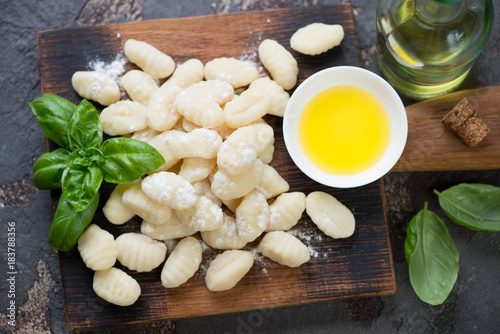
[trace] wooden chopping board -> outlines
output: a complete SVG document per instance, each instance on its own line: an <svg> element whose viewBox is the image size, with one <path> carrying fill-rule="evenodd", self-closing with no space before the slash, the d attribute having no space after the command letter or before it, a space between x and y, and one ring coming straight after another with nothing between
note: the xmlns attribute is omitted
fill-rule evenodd
<svg viewBox="0 0 500 334"><path fill-rule="evenodd" d="M293 269L276 264L258 255L254 267L235 288L222 292L210 292L204 284L204 271L216 253L206 249L201 270L183 286L173 289L163 289L160 280L161 267L148 273L129 272L142 286L142 295L134 305L125 308L112 305L98 298L92 290L92 271L86 268L76 250L60 254L61 273L64 289L68 328L75 331L106 328L112 326L136 324L162 319L174 319L286 306L350 297L385 295L394 293L396 289L393 264L384 214L383 185L381 180L364 187L344 190L324 187L310 180L294 165L285 148L281 131L281 119L271 116L268 120L275 130L276 150L272 164L290 184L290 191L302 191L306 193L317 190L328 192L336 197L354 212L357 222L356 233L346 240L334 240L323 235L305 214L293 232L308 245L312 256L311 261L300 267ZM296 29L313 22L342 24L345 30L345 39L339 47L317 57L307 57L293 52L300 65L299 83L320 69L340 65L359 66L359 51L352 9L349 3L321 8L299 8L173 19L167 19L81 28L59 29L40 32L37 36L42 93L60 94L76 103L81 100L71 88L70 79L75 71L88 69L88 62L98 60L110 63L122 50L125 40L132 38L149 42L168 54L178 63L194 57L206 62L216 57L228 56L254 61L264 74L255 50L263 39L273 38L289 49L289 38ZM117 235L124 232L139 231L140 221L135 219L123 226L114 226L108 223L99 208L93 222ZM101 197L101 206L106 201L111 188L104 187ZM128 62L126 70L135 67Z"/></svg>
<svg viewBox="0 0 500 334"><path fill-rule="evenodd" d="M500 169L500 86L490 86L472 90L464 90L433 99L411 105L406 108L409 126L407 145L400 159L391 171L432 171L455 170L475 170ZM441 124L441 119L459 103L463 98L467 98L469 102L479 117L483 119L490 129L490 133L476 147L470 148Z"/></svg>

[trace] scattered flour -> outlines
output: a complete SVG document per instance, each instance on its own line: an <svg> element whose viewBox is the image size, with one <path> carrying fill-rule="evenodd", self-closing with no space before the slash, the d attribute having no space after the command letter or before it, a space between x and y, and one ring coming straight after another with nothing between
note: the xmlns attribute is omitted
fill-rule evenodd
<svg viewBox="0 0 500 334"><path fill-rule="evenodd" d="M110 64L102 60L98 59L93 60L88 62L87 66L87 70L94 71L107 74L116 81L119 81L119 78L124 74L125 70L125 65L127 62L127 58L122 54L120 53L116 55L114 60Z"/></svg>

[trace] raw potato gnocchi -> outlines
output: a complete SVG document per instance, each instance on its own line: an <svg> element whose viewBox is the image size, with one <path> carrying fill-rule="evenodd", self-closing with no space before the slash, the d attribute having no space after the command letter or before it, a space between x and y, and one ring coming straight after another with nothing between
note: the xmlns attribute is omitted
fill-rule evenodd
<svg viewBox="0 0 500 334"><path fill-rule="evenodd" d="M153 224L145 220L144 219L141 225L141 233L153 239L158 240L166 241L166 240L182 238L188 236L195 234L197 231L190 228L181 223L175 211L171 216L165 223L161 224Z"/></svg>
<svg viewBox="0 0 500 334"><path fill-rule="evenodd" d="M102 110L99 117L102 125L103 132L111 136L130 134L137 131L147 128L147 124L145 116L146 108L138 102L127 100L122 100L107 107Z"/></svg>
<svg viewBox="0 0 500 334"><path fill-rule="evenodd" d="M125 233L116 238L116 243L118 251L117 258L121 264L130 269L139 272L148 272L158 267L166 258L167 248L164 242L154 240L147 236L139 233Z"/></svg>
<svg viewBox="0 0 500 334"><path fill-rule="evenodd" d="M306 199L306 213L310 216L313 223L317 225L319 229L332 238L348 238L355 232L355 218L351 211L344 205L331 195L324 192L317 191L309 194Z"/></svg>
<svg viewBox="0 0 500 334"><path fill-rule="evenodd" d="M174 108L174 101L177 95L181 90L181 88L177 86L162 85L161 87L154 91L151 95L145 111L146 122L149 128L158 131L164 131L172 129L181 116Z"/></svg>
<svg viewBox="0 0 500 334"><path fill-rule="evenodd" d="M240 249L244 247L248 243L239 237L237 228L236 224L236 220L233 216L223 213L223 222L221 227L215 230L211 231L202 231L201 234L202 240L209 246L216 249L223 250Z"/></svg>
<svg viewBox="0 0 500 334"><path fill-rule="evenodd" d="M296 237L284 231L274 231L266 233L260 242L257 249L261 253L265 256L283 265L291 267L297 267L309 261L310 259L310 253L306 245L305 245Z"/></svg>
<svg viewBox="0 0 500 334"><path fill-rule="evenodd" d="M214 291L221 291L228 290L235 286L247 273L251 268L253 266L254 260L253 254L249 251L237 250L228 250L216 256L216 258L211 262L205 278L206 284L209 290Z"/></svg>
<svg viewBox="0 0 500 334"><path fill-rule="evenodd" d="M174 103L174 107L183 117L199 126L207 128L214 128L224 124L224 113L222 109L216 101L213 100L209 94L197 88L196 85L192 85L178 94L175 99Z"/></svg>
<svg viewBox="0 0 500 334"><path fill-rule="evenodd" d="M275 81L286 90L289 90L293 88L297 82L298 72L298 66L297 62L291 53L284 47L275 40L267 39L262 41L258 48L258 53L260 61L269 72L273 80Z"/></svg>
<svg viewBox="0 0 500 334"><path fill-rule="evenodd" d="M269 223L266 229L266 232L273 231L287 231L297 224L305 209L306 203L306 195L301 192L293 192L289 193L284 193L277 197L275 201L270 206L270 216Z"/></svg>
<svg viewBox="0 0 500 334"><path fill-rule="evenodd" d="M94 71L78 71L73 74L71 81L73 88L80 96L86 99L92 100L97 102L104 106L108 106L119 101L121 97L120 89L117 83L107 74Z"/></svg>
<svg viewBox="0 0 500 334"><path fill-rule="evenodd" d="M258 70L255 66L250 63L230 57L224 57L220 58L216 58L206 63L204 71L206 80L217 79L226 81L236 88L247 86L253 81L257 79L259 75Z"/></svg>
<svg viewBox="0 0 500 334"><path fill-rule="evenodd" d="M308 55L318 55L325 52L334 47L340 45L344 37L344 30L342 26L335 24L312 23L297 30L292 36L290 40L290 46L296 51Z"/></svg>
<svg viewBox="0 0 500 334"><path fill-rule="evenodd" d="M80 236L78 240L78 249L83 261L87 267L93 270L105 270L111 268L116 262L118 250L115 240L112 234L105 230L94 224L90 224Z"/></svg>
<svg viewBox="0 0 500 334"><path fill-rule="evenodd" d="M141 184L141 187L145 194L152 200L160 204L165 205L177 210L189 209L194 206L198 198L195 190L191 184L183 177L171 172L160 172L148 176L144 178Z"/></svg>
<svg viewBox="0 0 500 334"><path fill-rule="evenodd" d="M128 39L125 43L124 50L125 55L129 60L137 65L145 72L149 74L153 77L159 79L165 78L171 75L175 69L175 64L172 58L159 50L150 44L145 42L132 39Z"/></svg>
<svg viewBox="0 0 500 334"><path fill-rule="evenodd" d="M204 66L202 62L198 59L192 58L177 67L172 75L162 86L176 86L182 89L184 89L194 84L203 80L204 76Z"/></svg>
<svg viewBox="0 0 500 334"><path fill-rule="evenodd" d="M193 237L186 237L179 242L166 260L161 273L161 281L163 286L167 288L174 288L183 284L197 272L202 260L202 248L199 241Z"/></svg>
<svg viewBox="0 0 500 334"><path fill-rule="evenodd" d="M110 196L103 207L103 213L107 220L113 224L118 225L124 224L135 216L135 213L128 208L122 201L123 193L134 183L124 183L116 186L111 193Z"/></svg>
<svg viewBox="0 0 500 334"><path fill-rule="evenodd" d="M122 203L131 211L148 222L155 224L163 224L169 219L172 214L172 210L170 206L160 204L150 199L144 192L141 187L141 183L137 183L132 185L125 190L122 196Z"/></svg>
<svg viewBox="0 0 500 334"><path fill-rule="evenodd" d="M121 77L121 82L122 86L127 93L131 100L136 101L146 106L147 106L154 91L158 90L158 82L150 75L145 72L138 70L131 70Z"/></svg>
<svg viewBox="0 0 500 334"><path fill-rule="evenodd" d="M223 223L223 214L222 209L208 198L204 196L199 196L194 206L188 209L182 210L178 210L177 214L182 224L193 230L200 231L209 231L219 229Z"/></svg>
<svg viewBox="0 0 500 334"><path fill-rule="evenodd" d="M239 237L246 242L251 242L258 238L265 230L269 222L270 212L266 197L258 190L254 190L244 197L236 210L236 223Z"/></svg>
<svg viewBox="0 0 500 334"><path fill-rule="evenodd" d="M93 280L93 289L96 294L103 299L113 304L120 306L129 306L135 303L141 294L141 290L140 286L136 280L125 272L115 267L108 268L110 269L95 272Z"/></svg>
<svg viewBox="0 0 500 334"><path fill-rule="evenodd" d="M270 111L268 111L269 114L281 117L283 117L285 112L286 107L290 98L289 93L284 90L277 82L273 80L268 77L262 77L254 81L250 84L249 89L258 88L266 91L271 96L272 100L272 107Z"/></svg>
<svg viewBox="0 0 500 334"><path fill-rule="evenodd" d="M251 88L246 90L240 95L225 105L224 110L225 125L231 128L238 128L249 125L270 112L273 106L273 102L271 96L266 91L259 88Z"/></svg>

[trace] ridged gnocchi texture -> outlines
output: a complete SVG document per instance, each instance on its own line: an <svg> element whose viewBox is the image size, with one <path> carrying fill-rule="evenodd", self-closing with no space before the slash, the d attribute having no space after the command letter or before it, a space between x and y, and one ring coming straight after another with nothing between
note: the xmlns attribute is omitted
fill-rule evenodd
<svg viewBox="0 0 500 334"><path fill-rule="evenodd" d="M234 99L226 104L224 108L224 113L225 125L231 128L238 128L249 125L270 112L273 106L273 102L271 97L265 90L258 88L249 88Z"/></svg>
<svg viewBox="0 0 500 334"><path fill-rule="evenodd" d="M196 85L192 85L178 94L175 99L174 103L174 107L183 117L199 126L207 128L214 128L224 124L224 112L218 103L212 99L210 95L197 88Z"/></svg>
<svg viewBox="0 0 500 334"><path fill-rule="evenodd" d="M223 222L223 214L222 209L208 198L204 196L198 196L195 204L193 207L183 210L178 210L177 214L182 224L193 230L200 231L209 231L219 229Z"/></svg>
<svg viewBox="0 0 500 334"><path fill-rule="evenodd" d="M274 142L274 131L270 125L262 123L254 124L239 128L230 135L222 144L217 154L217 166L227 174L235 176L247 171L251 166L255 164L255 161L263 151L267 148L269 144Z"/></svg>
<svg viewBox="0 0 500 334"><path fill-rule="evenodd" d="M292 89L297 84L298 70L298 66L297 62L291 53L284 47L275 40L267 39L262 41L258 48L258 53L260 61L269 72L273 80L275 81L286 90Z"/></svg>
<svg viewBox="0 0 500 334"><path fill-rule="evenodd" d="M267 164L264 164L263 176L256 188L268 199L273 198L283 193L287 192L290 188L288 182L282 177L279 174L273 167Z"/></svg>
<svg viewBox="0 0 500 334"><path fill-rule="evenodd" d="M204 242L209 246L213 248L223 250L240 249L244 247L248 243L240 238L237 230L236 221L234 217L227 214L223 213L223 222L220 228L212 231L202 231L201 236Z"/></svg>
<svg viewBox="0 0 500 334"><path fill-rule="evenodd" d="M124 224L135 216L135 213L128 208L122 201L123 193L134 183L126 183L122 184L119 184L114 188L104 206L102 210L104 215L107 220L113 224L118 225Z"/></svg>
<svg viewBox="0 0 500 334"><path fill-rule="evenodd" d="M93 270L104 270L108 269L114 265L116 261L118 252L115 240L112 234L105 230L101 229L98 225L90 224L80 236L78 239L78 245L77 247L83 261L87 267Z"/></svg>
<svg viewBox="0 0 500 334"><path fill-rule="evenodd" d="M165 243L155 240L145 235L138 233L124 233L116 238L116 242L118 251L117 258L120 263L130 269L139 272L148 272L158 267L166 258L167 250Z"/></svg>
<svg viewBox="0 0 500 334"><path fill-rule="evenodd" d="M251 242L258 238L265 230L269 222L270 216L270 210L265 196L259 190L254 190L244 197L236 210L236 223L239 237L246 242Z"/></svg>
<svg viewBox="0 0 500 334"><path fill-rule="evenodd" d="M272 100L272 105L271 110L268 111L268 114L283 117L285 112L286 107L290 98L289 93L284 90L277 82L273 80L268 77L261 77L252 82L249 87L251 89L256 88L261 89L267 92L271 96Z"/></svg>
<svg viewBox="0 0 500 334"><path fill-rule="evenodd" d="M184 89L194 84L203 80L204 76L204 65L199 59L193 58L177 66L177 67L171 77L162 85L167 86L176 86L182 89Z"/></svg>
<svg viewBox="0 0 500 334"><path fill-rule="evenodd" d="M332 238L348 238L355 232L355 218L351 211L343 204L330 194L319 191L308 194L306 200L306 213L310 216L313 223L317 225L319 229Z"/></svg>
<svg viewBox="0 0 500 334"><path fill-rule="evenodd" d="M344 30L342 26L337 24L312 23L297 30L290 38L290 46L296 51L308 55L317 55L323 53L336 46L340 45L344 37Z"/></svg>
<svg viewBox="0 0 500 334"><path fill-rule="evenodd" d="M258 70L253 64L231 57L222 57L213 59L205 64L205 77L207 80L214 79L220 79L228 82L235 88L247 86L253 81L257 79L259 75Z"/></svg>
<svg viewBox="0 0 500 334"><path fill-rule="evenodd" d="M252 165L250 165L246 171L234 176L228 174L224 171L220 169L214 174L211 187L213 193L219 198L224 201L226 201L242 197L246 195L256 188L262 178L264 170L264 165L259 159L255 159Z"/></svg>
<svg viewBox="0 0 500 334"><path fill-rule="evenodd" d="M249 251L237 250L227 250L220 254L213 260L211 262L206 274L205 281L209 290L214 291L222 291L231 289L246 275L253 265L254 261L253 253Z"/></svg>
<svg viewBox="0 0 500 334"><path fill-rule="evenodd" d="M201 81L192 85L191 87L196 90L200 91L206 94L215 102L220 105L223 105L227 102L232 100L234 96L234 89L231 84L226 81L218 79L208 79L210 80Z"/></svg>
<svg viewBox="0 0 500 334"><path fill-rule="evenodd" d="M291 267L297 267L309 261L310 259L310 253L306 245L301 242L298 238L284 231L274 231L266 233L260 242L257 249L261 253L265 256L280 264Z"/></svg>
<svg viewBox="0 0 500 334"><path fill-rule="evenodd" d="M197 231L192 229L181 223L175 211L171 216L165 223L161 224L154 224L144 220L141 225L141 233L153 239L158 240L166 240L182 238L188 236L195 234Z"/></svg>
<svg viewBox="0 0 500 334"><path fill-rule="evenodd" d="M110 269L95 272L93 280L93 290L98 296L110 303L120 306L129 306L135 303L141 295L141 290L140 286L136 280L125 272L115 267L108 268Z"/></svg>
<svg viewBox="0 0 500 334"><path fill-rule="evenodd" d="M127 93L131 100L135 101L147 106L152 95L154 91L158 90L158 83L152 76L145 72L138 70L131 70L122 76L121 81L122 86Z"/></svg>
<svg viewBox="0 0 500 334"><path fill-rule="evenodd" d="M121 100L103 109L100 114L100 119L103 131L105 133L111 136L130 134L137 131L147 128L147 124L145 114L146 109L145 106L136 101L126 100Z"/></svg>
<svg viewBox="0 0 500 334"><path fill-rule="evenodd" d="M71 81L73 88L80 96L86 99L92 100L97 102L104 106L108 106L119 101L121 97L120 89L118 85L108 74L94 71L78 71L73 74Z"/></svg>
<svg viewBox="0 0 500 334"><path fill-rule="evenodd" d="M149 74L153 77L159 79L165 78L171 75L175 69L175 64L172 58L168 55L159 50L147 42L129 39L125 42L124 49L125 55L129 60L137 65L145 72Z"/></svg>
<svg viewBox="0 0 500 334"><path fill-rule="evenodd" d="M149 101L145 110L145 117L148 127L157 131L164 131L172 129L181 116L174 108L174 101L178 93L181 92L181 88L177 86L171 86L163 85L151 94Z"/></svg>
<svg viewBox="0 0 500 334"><path fill-rule="evenodd" d="M163 224L169 219L172 214L172 208L169 206L161 204L150 199L142 189L140 182L132 185L123 192L122 199L122 203L131 211L148 222L155 224Z"/></svg>
<svg viewBox="0 0 500 334"><path fill-rule="evenodd" d="M155 173L144 178L141 184L141 187L145 194L152 200L163 205L169 206L173 209L179 210L188 209L194 206L198 198L195 190L191 184L183 177L171 172L158 172L160 173Z"/></svg>
<svg viewBox="0 0 500 334"><path fill-rule="evenodd" d="M272 231L287 231L297 224L301 217L305 209L306 203L306 195L301 192L291 192L289 193L284 193L278 196L272 204L270 204L270 216L269 223L266 229L267 232Z"/></svg>
<svg viewBox="0 0 500 334"><path fill-rule="evenodd" d="M178 243L165 262L161 274L161 281L163 286L167 288L175 288L187 282L196 272L198 270L202 260L202 248L200 243L195 237L187 237L178 242Z"/></svg>

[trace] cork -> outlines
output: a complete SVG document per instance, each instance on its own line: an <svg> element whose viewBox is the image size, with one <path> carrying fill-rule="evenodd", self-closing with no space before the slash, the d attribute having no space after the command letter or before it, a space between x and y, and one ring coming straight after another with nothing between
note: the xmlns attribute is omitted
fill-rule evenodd
<svg viewBox="0 0 500 334"><path fill-rule="evenodd" d="M484 121L479 117L466 98L463 98L442 120L443 125L470 147L476 147L486 136L490 130Z"/></svg>

